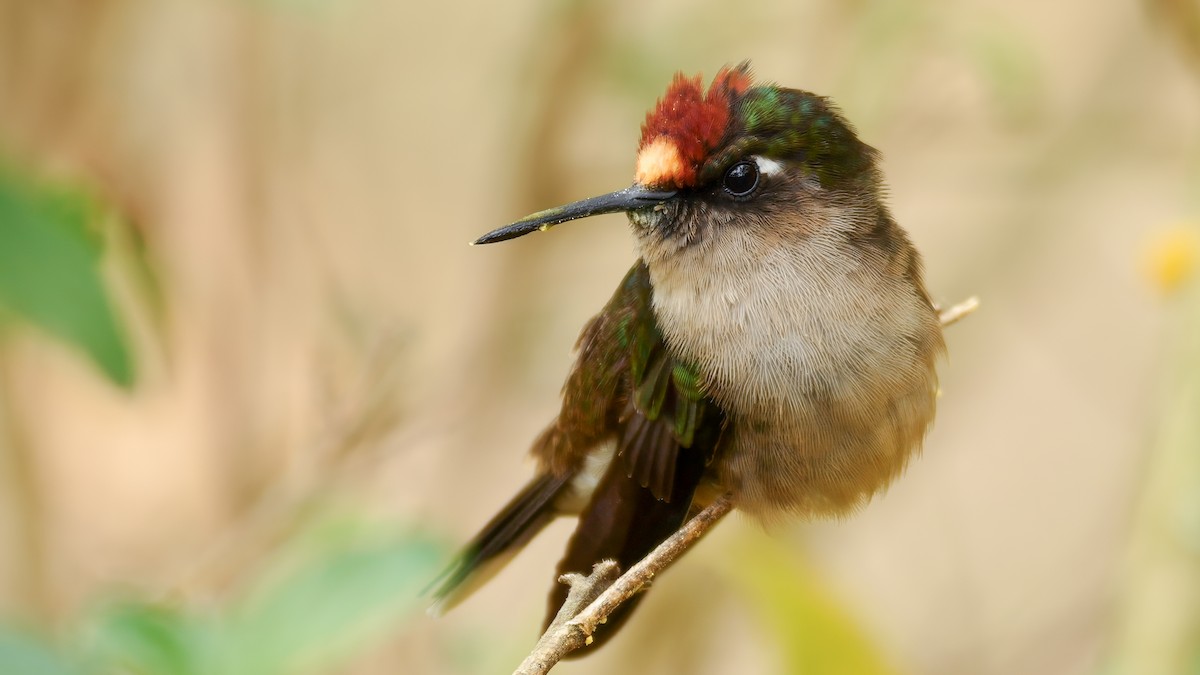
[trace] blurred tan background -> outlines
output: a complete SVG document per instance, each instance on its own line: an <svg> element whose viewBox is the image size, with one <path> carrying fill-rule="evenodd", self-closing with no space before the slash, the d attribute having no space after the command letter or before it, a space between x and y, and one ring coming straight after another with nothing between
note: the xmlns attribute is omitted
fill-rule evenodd
<svg viewBox="0 0 1200 675"><path fill-rule="evenodd" d="M944 304L979 294L983 309L949 331L939 416L924 455L889 492L849 520L762 529L736 515L662 579L619 641L562 673L1195 673L1200 661L1200 349L1196 281L1189 276L1200 211L1200 6L1187 0L943 3L925 0L767 2L613 2L395 3L376 0L0 0L0 159L37 179L82 186L106 206L93 226L104 246L99 268L134 360L133 386L114 384L78 349L31 324L10 323L0 335L0 619L33 635L55 653L85 653L98 608L121 596L183 616L224 616L321 513L440 542L433 568L422 567L393 615L331 657L287 672L388 673L509 673L532 644L568 524L553 526L471 602L434 621L408 596L527 479L526 446L556 411L575 336L632 262L632 243L620 216L609 216L502 246L469 249L467 240L530 211L627 185L641 119L676 70L710 76L723 64L752 58L758 77L832 96L884 157L894 211L924 254L930 291ZM292 614L323 613L322 604L298 604Z"/></svg>

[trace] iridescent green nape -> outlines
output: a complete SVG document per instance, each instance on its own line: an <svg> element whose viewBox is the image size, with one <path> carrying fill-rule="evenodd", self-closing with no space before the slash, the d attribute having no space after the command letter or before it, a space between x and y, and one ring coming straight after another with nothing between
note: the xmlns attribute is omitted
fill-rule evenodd
<svg viewBox="0 0 1200 675"><path fill-rule="evenodd" d="M806 165L825 187L834 188L860 177L872 164L873 151L858 139L853 129L840 113L827 99L808 92L769 85L761 85L749 88L736 103L735 115L727 145L707 162L701 177L710 179L720 174L731 163L753 154Z"/></svg>

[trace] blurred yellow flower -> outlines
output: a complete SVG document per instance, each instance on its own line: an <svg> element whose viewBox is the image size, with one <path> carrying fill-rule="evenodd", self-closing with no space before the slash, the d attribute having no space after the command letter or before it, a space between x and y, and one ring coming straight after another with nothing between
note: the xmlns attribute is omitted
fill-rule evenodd
<svg viewBox="0 0 1200 675"><path fill-rule="evenodd" d="M1200 245L1200 238L1197 234L1197 227L1190 223L1183 223L1159 233L1150 241L1145 257L1145 270L1150 280L1159 291L1165 295L1175 292L1191 277L1195 269Z"/></svg>

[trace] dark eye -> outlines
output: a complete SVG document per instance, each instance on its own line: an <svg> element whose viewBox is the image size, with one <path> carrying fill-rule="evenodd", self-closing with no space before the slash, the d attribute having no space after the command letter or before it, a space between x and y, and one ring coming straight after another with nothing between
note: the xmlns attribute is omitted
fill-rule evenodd
<svg viewBox="0 0 1200 675"><path fill-rule="evenodd" d="M733 165L725 173L722 182L724 189L731 195L735 197L745 197L751 194L758 186L760 173L756 163L744 161Z"/></svg>

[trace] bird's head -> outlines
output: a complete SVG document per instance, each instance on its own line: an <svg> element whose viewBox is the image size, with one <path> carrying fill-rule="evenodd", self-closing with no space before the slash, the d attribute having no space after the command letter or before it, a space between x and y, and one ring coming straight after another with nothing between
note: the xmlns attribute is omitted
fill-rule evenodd
<svg viewBox="0 0 1200 675"><path fill-rule="evenodd" d="M506 240L571 220L604 213L627 212L640 240L662 247L681 248L703 242L723 228L777 228L782 221L795 232L820 226L831 209L872 210L878 206L880 187L875 151L859 140L851 126L827 99L807 92L754 82L747 63L720 70L706 91L699 76L690 79L679 73L646 118L638 148L634 182L629 188L535 213L477 239L476 245Z"/></svg>

